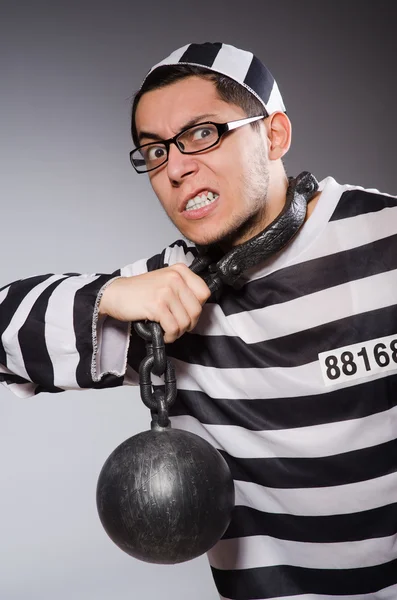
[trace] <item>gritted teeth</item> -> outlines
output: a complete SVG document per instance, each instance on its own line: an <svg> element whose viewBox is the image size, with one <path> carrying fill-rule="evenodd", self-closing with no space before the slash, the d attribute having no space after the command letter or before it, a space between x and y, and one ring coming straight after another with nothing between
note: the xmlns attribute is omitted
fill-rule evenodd
<svg viewBox="0 0 397 600"><path fill-rule="evenodd" d="M186 206L185 210L197 209L212 203L214 201L219 197L219 194L210 191L208 192L204 192L197 195L193 198L189 200Z"/></svg>

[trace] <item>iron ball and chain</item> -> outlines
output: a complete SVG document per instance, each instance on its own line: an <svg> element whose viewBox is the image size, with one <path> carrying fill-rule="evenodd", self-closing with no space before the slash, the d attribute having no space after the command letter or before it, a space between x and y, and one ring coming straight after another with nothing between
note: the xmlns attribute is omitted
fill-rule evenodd
<svg viewBox="0 0 397 600"><path fill-rule="evenodd" d="M145 340L147 356L141 361L139 372L141 398L152 414L151 429L131 437L117 447L107 459L98 478L97 493L97 506L100 519L110 538L126 553L146 562L172 564L192 559L208 551L224 534L230 522L234 503L234 482L226 460L213 446L197 435L171 427L168 413L177 396L177 388L174 367L166 355L163 333L159 324L151 322L134 323L135 331ZM223 255L219 247L214 246L198 247L198 254L190 268L202 277L213 294L218 294L225 285L236 287L243 273L281 250L297 233L305 220L308 202L318 189L318 183L310 173L304 172L295 179L290 179L284 208L275 220L259 234ZM152 375L164 378L164 390L153 385Z"/></svg>

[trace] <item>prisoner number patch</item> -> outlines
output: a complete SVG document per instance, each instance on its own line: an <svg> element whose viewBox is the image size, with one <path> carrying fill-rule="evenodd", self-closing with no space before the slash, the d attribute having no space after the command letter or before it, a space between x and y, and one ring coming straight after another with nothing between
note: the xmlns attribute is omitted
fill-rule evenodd
<svg viewBox="0 0 397 600"><path fill-rule="evenodd" d="M318 355L323 378L326 386L330 386L356 379L368 377L374 374L397 370L397 334L393 335L366 341L362 343L354 344L322 353Z"/></svg>

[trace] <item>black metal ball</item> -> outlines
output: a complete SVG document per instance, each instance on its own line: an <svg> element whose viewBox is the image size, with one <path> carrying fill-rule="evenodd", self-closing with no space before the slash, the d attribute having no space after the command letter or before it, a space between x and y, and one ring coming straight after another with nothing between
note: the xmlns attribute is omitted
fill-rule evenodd
<svg viewBox="0 0 397 600"><path fill-rule="evenodd" d="M228 527L234 505L234 486L228 465L219 452L201 437L189 432L171 428L158 431L146 431L130 438L117 447L104 464L98 479L97 492L97 506L100 519L109 537L125 552L136 558L150 563L173 564L193 559L209 550L221 537Z"/></svg>

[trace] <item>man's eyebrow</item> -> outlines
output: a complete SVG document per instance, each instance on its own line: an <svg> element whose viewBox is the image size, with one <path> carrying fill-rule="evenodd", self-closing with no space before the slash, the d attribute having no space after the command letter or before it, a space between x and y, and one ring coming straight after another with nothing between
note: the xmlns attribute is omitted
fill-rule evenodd
<svg viewBox="0 0 397 600"><path fill-rule="evenodd" d="M180 131L181 131L203 121L205 119L217 117L216 113L204 113L206 114L201 114L191 119L183 124ZM138 136L138 141L141 143L143 139L150 139L156 141L164 141L164 139L156 133L151 132L147 131L141 131Z"/></svg>
<svg viewBox="0 0 397 600"><path fill-rule="evenodd" d="M163 141L163 137L162 139L158 134L152 132L146 131L141 131L138 136L138 141L141 143L144 138L153 139L151 140L158 141Z"/></svg>
<svg viewBox="0 0 397 600"><path fill-rule="evenodd" d="M209 118L213 118L219 116L214 113L208 113L204 114L201 114L191 119L182 126L181 130L188 128L197 124L197 123L204 122L202 121Z"/></svg>

